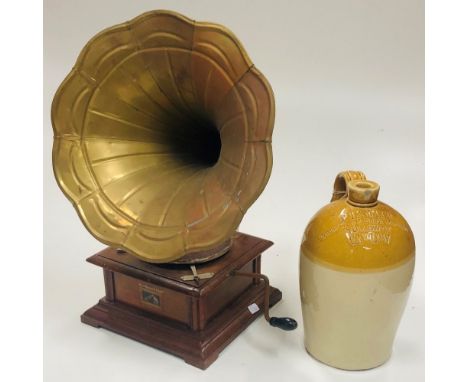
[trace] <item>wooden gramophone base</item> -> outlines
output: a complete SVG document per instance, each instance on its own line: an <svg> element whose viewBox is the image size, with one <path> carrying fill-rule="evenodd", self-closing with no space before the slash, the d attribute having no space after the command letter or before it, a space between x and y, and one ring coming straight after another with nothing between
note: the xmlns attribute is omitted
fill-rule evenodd
<svg viewBox="0 0 468 382"><path fill-rule="evenodd" d="M258 288L246 294L230 308L225 310L222 316L218 317L207 329L199 332L191 331L181 328L172 327L155 318L144 314L140 311L120 303L109 303L103 298L96 305L85 312L81 317L82 322L100 328L104 328L180 357L186 362L201 369L205 369L215 361L221 351L257 318L262 312L251 314L246 307L255 301L261 309L263 298L263 292ZM270 298L271 306L277 303L281 298L281 292L275 288L270 288Z"/></svg>
<svg viewBox="0 0 468 382"><path fill-rule="evenodd" d="M88 261L104 268L106 296L81 316L82 323L104 328L180 357L190 364L205 370L218 357L219 353L262 313L264 293L264 282L246 277L232 276L231 272L235 270L245 272L260 273L260 255L272 242L244 234L238 234L229 252L219 259L197 266L197 274L213 273L212 278L190 281L182 280L180 276L186 276L192 273L188 266L176 265L156 265L142 262L126 253L122 254L109 248L89 258ZM278 289L270 287L270 306L276 304L283 297ZM258 311L251 312L254 303L259 307Z"/></svg>

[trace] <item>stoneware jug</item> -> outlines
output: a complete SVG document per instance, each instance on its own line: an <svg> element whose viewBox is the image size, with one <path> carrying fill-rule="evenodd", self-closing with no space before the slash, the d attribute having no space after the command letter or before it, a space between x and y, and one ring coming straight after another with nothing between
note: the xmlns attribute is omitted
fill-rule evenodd
<svg viewBox="0 0 468 382"><path fill-rule="evenodd" d="M300 264L300 287L305 336L305 346L309 354L324 363L337 368L349 370L360 370L373 368L386 362L390 357L395 336L408 296L415 263L415 244L411 229L405 219L395 210L378 199L380 185L367 179L362 172L346 171L337 175L331 203L320 209L310 221L305 231L301 247Z"/></svg>

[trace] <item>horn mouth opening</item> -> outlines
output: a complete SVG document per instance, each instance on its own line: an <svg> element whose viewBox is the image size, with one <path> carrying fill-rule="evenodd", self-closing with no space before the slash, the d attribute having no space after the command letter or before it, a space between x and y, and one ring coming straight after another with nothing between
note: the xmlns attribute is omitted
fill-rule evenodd
<svg viewBox="0 0 468 382"><path fill-rule="evenodd" d="M86 142L84 148L96 183L113 206L138 224L154 227L168 227L175 230L185 230L209 218L214 213L223 214L223 210L232 203L232 198L240 184L248 141L239 99L232 80L223 75L223 71L206 58L194 56L190 51L150 51L134 53L114 67L101 82L89 101L83 137ZM205 76L197 76L197 70L206 72Z"/></svg>
<svg viewBox="0 0 468 382"><path fill-rule="evenodd" d="M167 141L168 151L173 153L175 159L189 166L200 168L210 168L216 165L220 157L222 145L221 136L217 127L209 118L193 115L188 118L187 125L180 129L171 129L167 135Z"/></svg>
<svg viewBox="0 0 468 382"><path fill-rule="evenodd" d="M249 59L241 44L229 30L216 24L195 22L173 12L153 11L142 15L126 23L109 28L97 35L85 46L72 70L57 91L52 106L52 118L54 130L53 171L61 189L73 203L85 226L94 237L107 244L121 247L143 260L157 263L170 262L188 254L208 251L221 245L233 235L246 211L262 192L270 175L272 164L271 140L274 118L274 99L270 85Z"/></svg>

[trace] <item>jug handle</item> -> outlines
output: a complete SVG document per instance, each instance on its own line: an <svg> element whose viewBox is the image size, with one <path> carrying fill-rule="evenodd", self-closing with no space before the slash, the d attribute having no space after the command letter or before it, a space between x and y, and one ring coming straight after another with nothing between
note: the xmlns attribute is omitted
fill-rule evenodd
<svg viewBox="0 0 468 382"><path fill-rule="evenodd" d="M337 175L335 179L333 192L331 202L337 200L347 196L347 185L349 181L354 180L366 180L366 177L364 173L359 171L348 170L350 171L345 171L341 172Z"/></svg>

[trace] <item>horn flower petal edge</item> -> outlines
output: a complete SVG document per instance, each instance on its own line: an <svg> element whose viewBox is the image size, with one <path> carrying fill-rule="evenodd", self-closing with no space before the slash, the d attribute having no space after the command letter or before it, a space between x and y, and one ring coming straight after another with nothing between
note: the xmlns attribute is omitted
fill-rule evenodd
<svg viewBox="0 0 468 382"><path fill-rule="evenodd" d="M274 121L274 97L269 83L252 63L238 39L225 27L211 23L197 22L171 11L153 11L141 15L130 21L107 29L93 37L82 50L73 68L56 92L52 106L52 122L54 131L53 164L55 177L61 189L74 206L83 223L92 235L105 244L123 248L145 261L158 263L173 261L195 251L210 249L228 240L234 233L247 210L262 192L270 176L272 164L271 139Z"/></svg>

